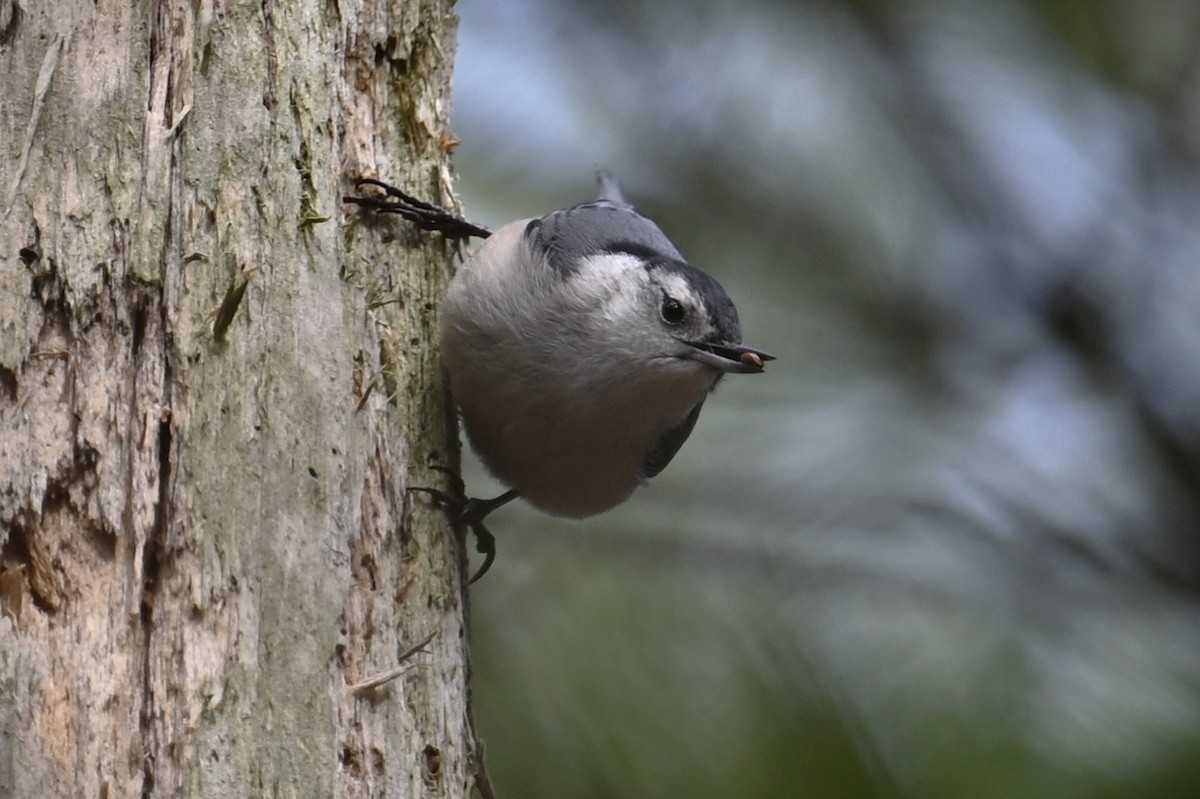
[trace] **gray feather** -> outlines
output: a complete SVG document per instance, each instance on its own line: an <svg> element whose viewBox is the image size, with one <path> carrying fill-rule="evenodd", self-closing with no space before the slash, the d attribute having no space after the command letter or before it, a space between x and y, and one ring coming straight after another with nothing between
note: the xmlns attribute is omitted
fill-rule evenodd
<svg viewBox="0 0 1200 799"><path fill-rule="evenodd" d="M599 168L596 172L596 176L599 186L598 199L607 200L620 205L629 205L624 196L617 181L613 175L606 170Z"/></svg>
<svg viewBox="0 0 1200 799"><path fill-rule="evenodd" d="M683 262L683 257L658 226L626 203L615 179L602 169L596 173L601 188L599 199L550 213L529 223L525 230L525 236L534 252L542 252L551 267L564 277L576 273L581 258L604 253L626 252L643 257L663 257Z"/></svg>
<svg viewBox="0 0 1200 799"><path fill-rule="evenodd" d="M703 400L695 406L679 424L665 432L659 439L654 448L647 457L643 465L642 475L646 478L652 478L658 474L671 462L691 433L696 423L703 405Z"/></svg>

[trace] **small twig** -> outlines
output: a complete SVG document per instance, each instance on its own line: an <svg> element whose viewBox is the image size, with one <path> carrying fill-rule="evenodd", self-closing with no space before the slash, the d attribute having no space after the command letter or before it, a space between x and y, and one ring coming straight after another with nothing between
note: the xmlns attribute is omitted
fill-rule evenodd
<svg viewBox="0 0 1200 799"><path fill-rule="evenodd" d="M357 404L355 409L355 413L361 412L371 394L378 384L382 373L382 369L374 373L365 386L362 395Z"/></svg>
<svg viewBox="0 0 1200 799"><path fill-rule="evenodd" d="M424 649L433 639L437 635L436 631L400 655L398 659L401 665L354 684L347 686L346 690L350 693L357 695L383 685L395 679L412 668L414 664L405 664L405 662Z"/></svg>
<svg viewBox="0 0 1200 799"><path fill-rule="evenodd" d="M476 735L476 740L475 744L478 750L475 764L475 787L484 799L497 799L495 789L491 782L483 757L483 745ZM475 734L473 728L471 733Z"/></svg>
<svg viewBox="0 0 1200 799"><path fill-rule="evenodd" d="M35 87L34 96L23 144L16 168L13 183L11 187L5 212L6 217L11 211L26 169L30 152L51 81L57 68L64 39L63 34L58 34L48 48L43 58Z"/></svg>
<svg viewBox="0 0 1200 799"><path fill-rule="evenodd" d="M164 136L164 140L169 140L178 133L180 127L189 115L192 109L192 105L188 103L180 112L171 126L166 132Z"/></svg>

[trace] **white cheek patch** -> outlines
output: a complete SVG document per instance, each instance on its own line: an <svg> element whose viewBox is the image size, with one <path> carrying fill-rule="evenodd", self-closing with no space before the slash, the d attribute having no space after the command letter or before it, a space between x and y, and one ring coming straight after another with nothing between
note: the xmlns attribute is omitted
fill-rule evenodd
<svg viewBox="0 0 1200 799"><path fill-rule="evenodd" d="M675 273L659 274L658 281L666 293L683 303L689 312L695 313L702 310L689 283L682 275Z"/></svg>
<svg viewBox="0 0 1200 799"><path fill-rule="evenodd" d="M580 261L580 269L568 281L578 298L591 307L599 306L607 319L621 323L637 314L637 305L647 282L642 261L635 256L625 253L604 253L586 257Z"/></svg>

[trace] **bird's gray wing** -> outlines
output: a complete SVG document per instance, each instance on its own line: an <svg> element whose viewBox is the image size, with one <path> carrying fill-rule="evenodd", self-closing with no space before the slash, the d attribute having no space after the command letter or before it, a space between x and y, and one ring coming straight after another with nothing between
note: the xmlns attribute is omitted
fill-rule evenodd
<svg viewBox="0 0 1200 799"><path fill-rule="evenodd" d="M665 257L682 261L682 256L658 226L629 206L601 199L553 212L530 222L525 231L525 235L533 251L543 253L552 269L565 278L574 274L581 259L593 255L625 252L645 258Z"/></svg>
<svg viewBox="0 0 1200 799"><path fill-rule="evenodd" d="M655 446L649 454L643 464L642 475L647 479L652 478L658 474L669 464L693 430L703 405L702 401L697 404L681 422L661 435Z"/></svg>

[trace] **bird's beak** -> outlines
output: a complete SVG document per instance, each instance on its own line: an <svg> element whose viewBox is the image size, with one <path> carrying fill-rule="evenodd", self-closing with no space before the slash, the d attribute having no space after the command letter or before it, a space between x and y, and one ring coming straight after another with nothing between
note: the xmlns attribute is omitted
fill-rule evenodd
<svg viewBox="0 0 1200 799"><path fill-rule="evenodd" d="M688 355L693 359L727 373L760 373L764 371L764 362L774 360L775 356L741 344L698 342L686 342L691 349Z"/></svg>

